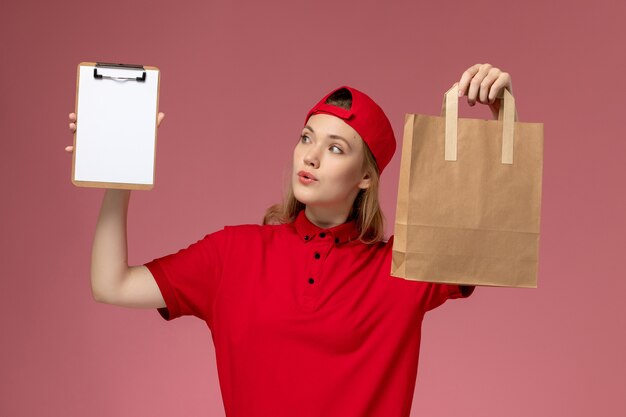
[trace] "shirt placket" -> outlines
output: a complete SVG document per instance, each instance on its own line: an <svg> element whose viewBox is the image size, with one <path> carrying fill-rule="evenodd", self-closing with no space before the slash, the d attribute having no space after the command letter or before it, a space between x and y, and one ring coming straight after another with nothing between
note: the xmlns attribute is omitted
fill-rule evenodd
<svg viewBox="0 0 626 417"><path fill-rule="evenodd" d="M331 252L333 247L334 238L329 232L319 232L321 233L304 240L310 240L307 244L307 255L309 259L307 263L308 267L305 274L302 278L304 287L302 295L303 306L309 310L313 310L316 306L320 296L324 282L324 267L327 259Z"/></svg>

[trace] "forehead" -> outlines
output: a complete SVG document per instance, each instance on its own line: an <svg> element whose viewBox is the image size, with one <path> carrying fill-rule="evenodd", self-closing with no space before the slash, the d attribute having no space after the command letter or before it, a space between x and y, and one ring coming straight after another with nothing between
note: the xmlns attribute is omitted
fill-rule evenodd
<svg viewBox="0 0 626 417"><path fill-rule="evenodd" d="M315 114L308 119L306 125L311 127L316 136L339 136L349 141L351 144L358 145L362 143L362 139L356 130L350 126L341 119L335 116L327 114Z"/></svg>

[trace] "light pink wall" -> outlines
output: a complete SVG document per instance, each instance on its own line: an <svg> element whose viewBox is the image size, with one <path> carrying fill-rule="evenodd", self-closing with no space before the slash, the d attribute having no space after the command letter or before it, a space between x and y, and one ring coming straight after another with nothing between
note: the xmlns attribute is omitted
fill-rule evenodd
<svg viewBox="0 0 626 417"><path fill-rule="evenodd" d="M626 310L624 306L626 230L625 30L623 1L420 1L278 2L256 1L22 1L0 3L0 98L2 219L0 277L0 416L223 416L210 335L201 321L187 317L167 324L153 311L133 311L94 303L89 292L90 251L102 190L75 188L70 181L71 158L62 149L71 142L66 115L74 109L76 64L92 60L156 65L162 70L160 104L167 117L158 134L156 189L132 194L129 218L130 263L139 264L178 249L225 225L259 221L265 207L279 199L283 177L306 110L331 88L346 83L368 92L387 110L399 138L404 112L438 113L443 93L471 63L487 61L511 72L521 120L545 122L545 157L539 290L479 288L470 300L451 302L427 316L413 411L414 416L626 416ZM389 225L393 224L399 152L383 176L383 203ZM462 108L465 115L488 118L488 110Z"/></svg>

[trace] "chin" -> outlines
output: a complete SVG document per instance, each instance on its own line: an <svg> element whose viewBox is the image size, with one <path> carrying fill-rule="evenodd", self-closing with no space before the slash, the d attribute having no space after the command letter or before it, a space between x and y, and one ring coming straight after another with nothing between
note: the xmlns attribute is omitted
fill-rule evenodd
<svg viewBox="0 0 626 417"><path fill-rule="evenodd" d="M315 199L310 196L307 196L306 193L301 192L301 191L294 187L293 192L294 198L299 202L306 205L311 205L315 203Z"/></svg>

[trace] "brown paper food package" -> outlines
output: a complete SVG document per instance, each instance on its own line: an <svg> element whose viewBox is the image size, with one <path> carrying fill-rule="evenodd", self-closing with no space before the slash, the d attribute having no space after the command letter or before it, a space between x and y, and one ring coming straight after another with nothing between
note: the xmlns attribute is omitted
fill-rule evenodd
<svg viewBox="0 0 626 417"><path fill-rule="evenodd" d="M406 114L403 143L393 248L392 275L411 280L455 284L536 288L537 282L543 153L543 123L521 123L515 120L515 103L511 94L505 90L499 120L458 119L458 88L456 84L446 93L441 117L415 114Z"/></svg>

